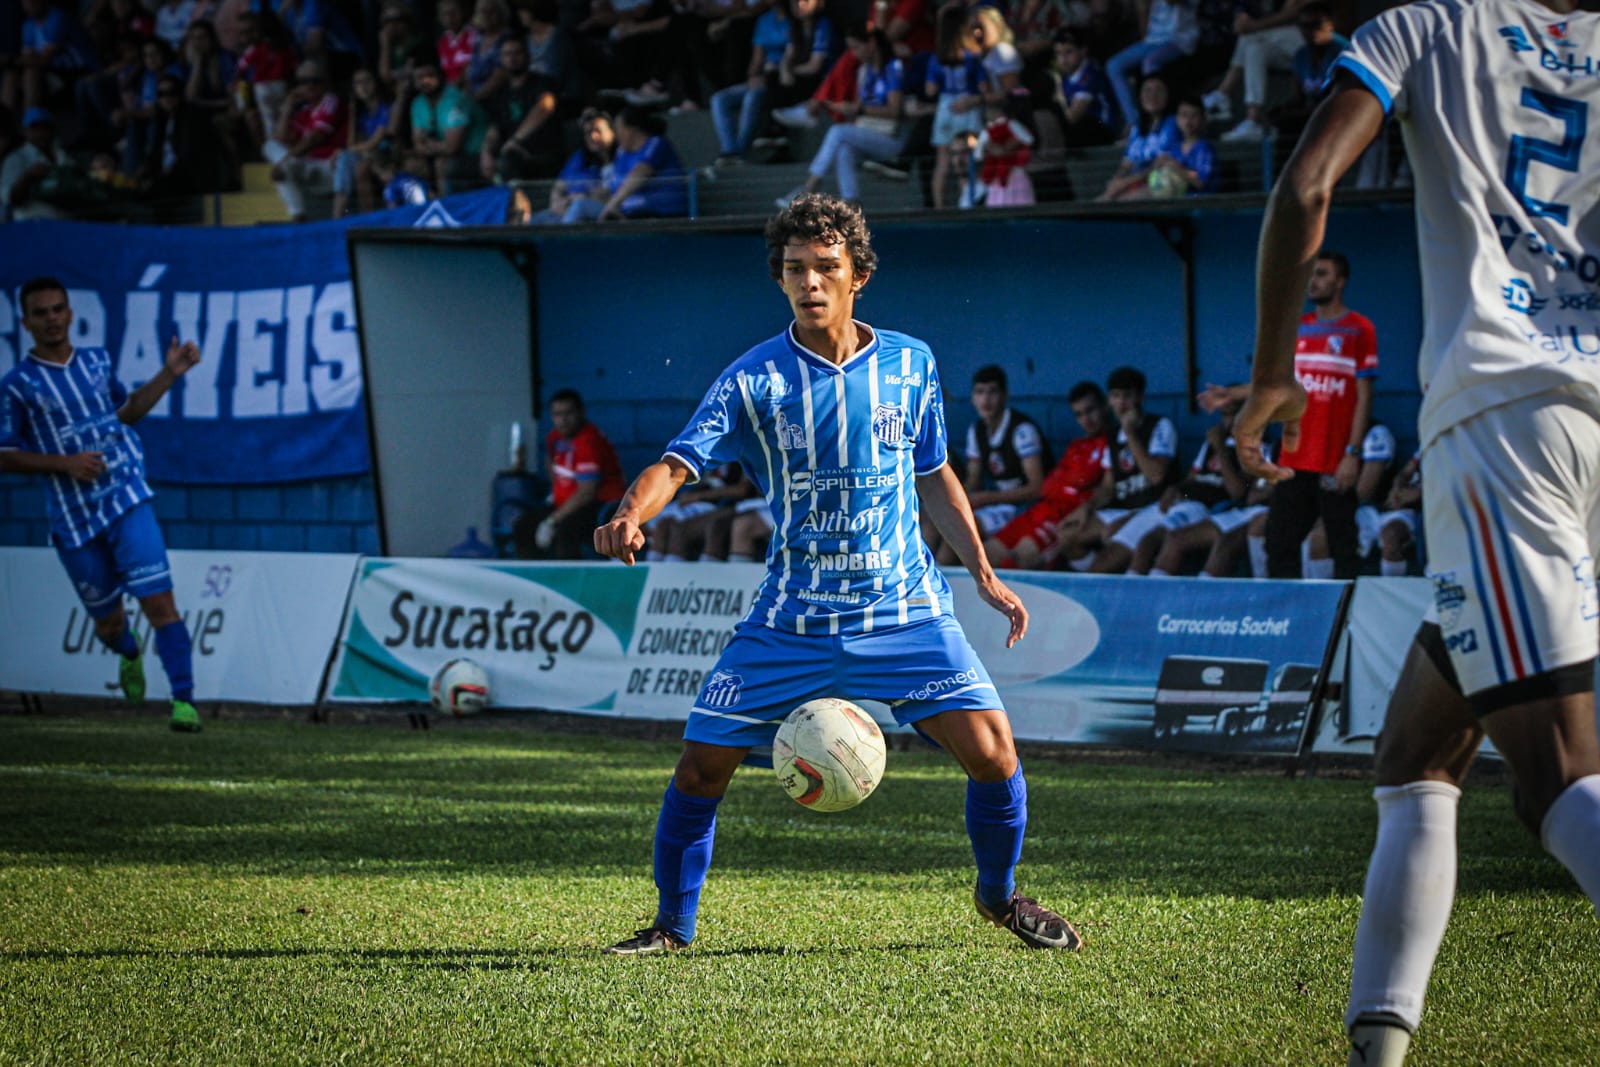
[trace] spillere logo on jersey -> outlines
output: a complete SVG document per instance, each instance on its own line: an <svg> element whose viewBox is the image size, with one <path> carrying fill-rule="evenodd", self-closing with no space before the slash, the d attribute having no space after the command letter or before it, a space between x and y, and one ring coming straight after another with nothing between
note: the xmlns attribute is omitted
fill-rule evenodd
<svg viewBox="0 0 1600 1067"><path fill-rule="evenodd" d="M856 704L840 698L818 698L798 706L780 725L773 743L773 768L781 788L796 802L816 812L839 812L857 806L876 789L886 767L886 744L882 732L870 716Z"/></svg>

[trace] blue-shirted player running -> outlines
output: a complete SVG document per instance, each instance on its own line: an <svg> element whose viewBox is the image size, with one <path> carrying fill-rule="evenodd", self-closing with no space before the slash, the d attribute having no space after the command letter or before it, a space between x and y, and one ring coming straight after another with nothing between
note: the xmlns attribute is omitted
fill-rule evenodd
<svg viewBox="0 0 1600 1067"><path fill-rule="evenodd" d="M76 348L69 342L73 315L64 286L54 278L35 278L22 287L20 299L24 325L35 345L0 381L0 470L48 475L48 510L56 549L95 626L97 638L121 656L120 683L129 702L142 702L145 689L141 647L126 621L121 598L126 591L139 599L172 689L172 729L191 732L202 729L194 704L191 637L176 607L166 551L144 475L142 448L130 426L148 413L177 379L200 361L197 345L173 341L156 376L130 393L115 378L109 355L103 348Z"/></svg>
<svg viewBox="0 0 1600 1067"><path fill-rule="evenodd" d="M870 327L853 319L854 301L877 265L860 210L830 196L800 196L766 226L770 271L792 305L794 325L739 357L716 381L684 431L632 485L612 520L595 531L596 550L630 564L645 542L640 529L686 484L721 463L738 460L748 470L771 506L775 528L762 589L698 696L686 727L684 750L664 796L653 849L659 907L654 923L606 951L627 956L680 949L694 938L699 895L711 862L717 808L735 770L752 748L770 745L780 720L807 699L830 695L879 700L954 756L969 776L965 817L978 869L975 903L981 915L1037 948L1077 949L1081 936L1064 918L1016 892L1013 877L1026 826L1026 786L1000 697L954 616L950 589L919 535L919 501L973 575L981 598L1010 620L1008 645L1024 637L1027 609L990 569L960 478L947 463L945 424L937 368L926 344L906 335Z"/></svg>

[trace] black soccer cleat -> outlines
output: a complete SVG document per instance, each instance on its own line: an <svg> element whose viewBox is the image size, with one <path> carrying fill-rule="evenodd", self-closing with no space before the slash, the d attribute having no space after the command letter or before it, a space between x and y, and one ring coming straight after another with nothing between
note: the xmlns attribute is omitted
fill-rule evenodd
<svg viewBox="0 0 1600 1067"><path fill-rule="evenodd" d="M614 955L642 955L667 953L677 951L686 946L678 941L660 927L653 926L636 930L634 936L603 949L603 954Z"/></svg>
<svg viewBox="0 0 1600 1067"><path fill-rule="evenodd" d="M981 916L992 923L1014 933L1030 948L1075 951L1082 946L1083 940L1078 931L1063 917L1029 898L1019 895L1014 890L1004 912L993 911L984 904L974 891L974 903Z"/></svg>

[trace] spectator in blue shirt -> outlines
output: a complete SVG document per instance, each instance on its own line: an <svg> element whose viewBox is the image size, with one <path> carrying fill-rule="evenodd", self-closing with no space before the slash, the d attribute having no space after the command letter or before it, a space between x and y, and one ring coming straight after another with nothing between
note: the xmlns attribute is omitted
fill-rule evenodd
<svg viewBox="0 0 1600 1067"><path fill-rule="evenodd" d="M790 16L787 0L782 0L765 11L756 21L753 31L751 55L745 80L712 93L710 107L719 145L719 154L714 165L724 167L741 163L766 119L767 81L778 73L781 60L790 42Z"/></svg>
<svg viewBox="0 0 1600 1067"><path fill-rule="evenodd" d="M1055 69L1059 80L1058 103L1064 122L1063 136L1067 145L1078 147L1110 144L1115 140L1116 108L1109 81L1100 65L1090 57L1086 42L1071 28L1062 28L1054 37Z"/></svg>
<svg viewBox="0 0 1600 1067"><path fill-rule="evenodd" d="M846 33L847 43L859 63L856 99L834 105L833 112L842 119L830 128L809 167L808 177L802 186L777 199L781 209L798 196L817 191L830 170L836 174L842 199L859 201L858 159L887 160L900 156L904 142L901 121L904 109L903 68L883 30L858 24Z"/></svg>
<svg viewBox="0 0 1600 1067"><path fill-rule="evenodd" d="M379 153L388 148L394 138L399 113L389 98L386 88L370 68L359 68L352 77L346 146L336 158L333 180L333 218L341 218L346 213L351 197L355 197L360 212L375 210L375 174L373 164Z"/></svg>
<svg viewBox="0 0 1600 1067"><path fill-rule="evenodd" d="M946 186L956 148L952 145L965 134L977 134L983 127L985 90L991 80L976 42L969 29L966 10L959 4L950 4L939 11L936 27L936 50L928 65L924 96L937 101L930 141L937 153L932 178L932 207L942 210L946 205Z"/></svg>
<svg viewBox="0 0 1600 1067"><path fill-rule="evenodd" d="M255 7L268 5L287 27L302 57L320 59L326 64L336 84L342 82L361 61L361 44L353 29L336 5L325 0L257 0Z"/></svg>
<svg viewBox="0 0 1600 1067"><path fill-rule="evenodd" d="M392 152L381 152L373 164L374 172L383 183L383 201L386 208L394 208L426 204L431 197L428 179L431 169L428 157L414 150L408 150L402 156L398 167L394 166Z"/></svg>
<svg viewBox="0 0 1600 1067"><path fill-rule="evenodd" d="M1156 75L1149 75L1141 84L1139 96L1140 114L1132 128L1123 160L1098 199L1102 201L1117 200L1137 195L1145 195L1151 170L1157 158L1164 154L1174 154L1181 142L1181 136L1171 112L1171 94L1165 80Z"/></svg>
<svg viewBox="0 0 1600 1067"><path fill-rule="evenodd" d="M15 114L27 108L45 106L49 95L62 89L67 81L94 68L94 62L85 37L74 22L64 11L45 0L22 0L21 51L0 82L0 101Z"/></svg>
<svg viewBox="0 0 1600 1067"><path fill-rule="evenodd" d="M1203 136L1206 122L1203 102L1197 97L1186 96L1179 101L1174 120L1180 135L1180 140L1176 148L1158 156L1151 170L1145 187L1149 196L1160 198L1180 197L1214 192L1216 175L1214 145Z"/></svg>
<svg viewBox="0 0 1600 1067"><path fill-rule="evenodd" d="M549 203L546 209L531 216L528 221L531 226L583 221L586 210L579 202L597 196L604 197L604 176L614 157L616 138L611 116L602 110L589 108L580 115L579 124L584 146L569 158L551 188Z"/></svg>
<svg viewBox="0 0 1600 1067"><path fill-rule="evenodd" d="M604 202L589 199L585 203L600 205L592 217L601 221L639 217L676 217L688 215L687 176L675 148L665 136L665 123L661 117L637 105L629 105L619 113L615 124L616 152L605 186L608 195Z"/></svg>

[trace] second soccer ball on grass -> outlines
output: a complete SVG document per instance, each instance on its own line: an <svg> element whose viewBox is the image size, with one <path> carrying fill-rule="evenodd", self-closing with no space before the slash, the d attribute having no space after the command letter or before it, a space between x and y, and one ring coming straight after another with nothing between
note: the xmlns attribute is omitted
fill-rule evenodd
<svg viewBox="0 0 1600 1067"><path fill-rule="evenodd" d="M852 702L836 698L819 698L800 705L781 723L773 745L773 764L779 783L791 798L814 811L835 812L852 808L867 798L881 781L886 763L886 742L880 729L868 713Z"/></svg>
<svg viewBox="0 0 1600 1067"><path fill-rule="evenodd" d="M442 714L461 716L480 712L489 702L489 679L483 668L469 659L457 658L444 663L435 673L430 683L430 701L435 710Z"/></svg>

